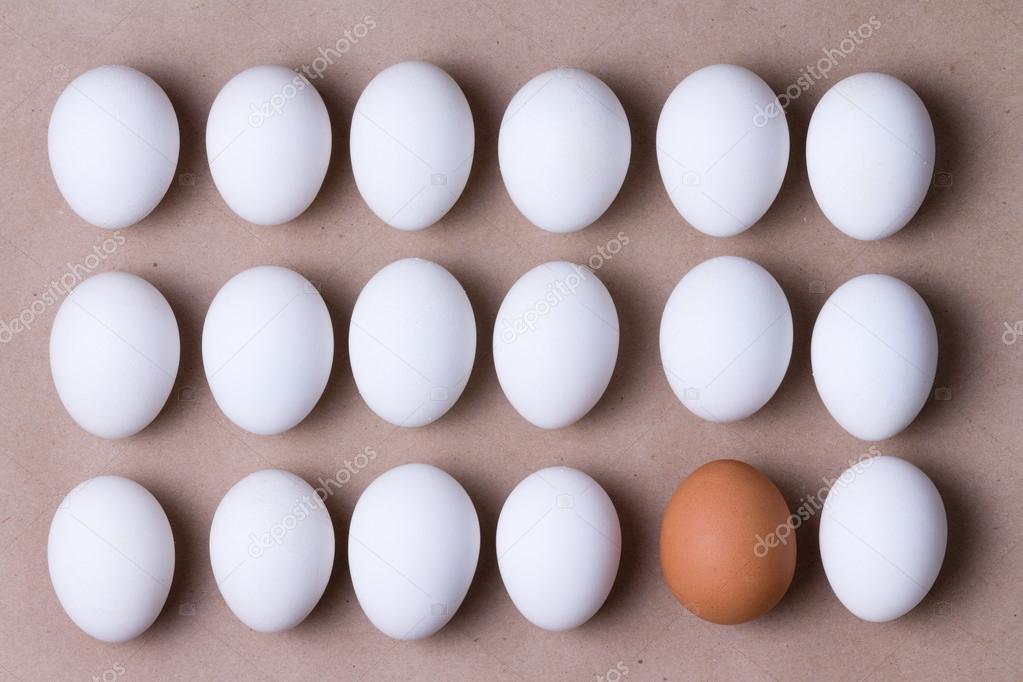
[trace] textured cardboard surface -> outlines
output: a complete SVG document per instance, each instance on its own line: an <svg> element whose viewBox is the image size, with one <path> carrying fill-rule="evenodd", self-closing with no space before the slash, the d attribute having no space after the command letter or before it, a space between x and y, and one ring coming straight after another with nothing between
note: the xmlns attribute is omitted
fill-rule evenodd
<svg viewBox="0 0 1023 682"><path fill-rule="evenodd" d="M1023 340L1012 328L1023 316L1020 238L1022 10L1014 1L874 4L854 1L823 5L792 3L464 3L105 3L7 2L0 10L0 315L30 322L0 347L0 679L198 679L261 678L459 679L908 678L1023 678L1023 472L1018 417L1023 389ZM890 273L914 285L934 311L941 347L935 397L909 429L878 447L919 464L938 485L948 509L950 533L946 563L932 592L914 612L891 624L860 623L831 594L816 551L817 518L800 528L797 576L785 600L765 618L739 627L710 626L687 614L661 582L656 541L663 507L678 481L702 462L724 456L743 458L772 477L794 508L869 447L845 433L827 414L811 382L808 346L813 320L828 294L850 277L868 272ZM398 644L377 633L356 605L342 550L325 596L306 623L284 635L253 634L232 616L216 590L208 560L208 527L219 499L235 481L257 468L284 467L312 481L333 476L368 446L378 455L327 502L343 549L348 518L361 490L380 473L407 460L437 463L462 482L479 508L484 546L476 579L459 613L435 638ZM706 238L685 224L670 204L655 163L654 132L661 105L682 76L708 63L733 62L754 69L779 93L873 16L880 25L787 108L793 152L779 199L760 223L740 237ZM64 412L50 380L46 342L60 294L47 293L69 268L88 263L143 275L163 291L180 321L183 356L175 393L158 419L135 438L107 443L81 431ZM327 392L309 420L278 438L242 433L222 416L206 389L199 350L203 314L221 284L246 267L266 263L289 265L320 285L335 322L338 352ZM752 257L773 272L791 300L796 334L792 365L776 397L753 418L729 426L703 423L678 404L663 375L656 345L661 310L674 284L694 264L721 253ZM177 109L183 139L178 178L157 210L97 263L110 234L84 224L65 205L47 168L46 129L51 106L72 76L103 63L126 63L154 77ZM932 115L937 137L937 178L917 218L896 236L877 243L854 242L827 224L811 196L804 164L805 130L815 101L840 77L869 69L896 74L918 91ZM540 262L559 258L584 261L623 236L628 242L598 269L619 308L622 336L620 359L608 392L592 413L572 428L545 433L515 414L498 387L488 343L501 298L518 276ZM560 64L582 67L604 79L619 95L633 128L634 154L623 190L603 220L572 236L549 235L529 225L510 202L497 169L497 132L505 104L529 77ZM437 260L461 279L475 308L481 337L475 369L463 397L444 419L418 431L393 428L368 411L353 386L346 350L348 317L360 287L390 260L414 255ZM59 500L74 484L102 472L130 476L153 491L169 515L177 543L177 568L166 610L145 636L122 646L98 644L72 626L53 594L46 571L46 531ZM390 230L371 214L355 190L345 144L354 102L371 76L390 64L415 57L445 67L463 87L476 118L477 152L465 194L443 222L417 235ZM244 223L227 210L210 180L204 149L204 122L215 93L233 74L258 63L308 65L341 41L316 84L334 120L335 154L324 187L311 209L292 224L264 230ZM608 489L620 513L625 543L619 579L605 607L585 627L562 635L542 632L519 616L503 589L494 557L494 528L502 502L516 482L535 469L558 463L581 467Z"/></svg>

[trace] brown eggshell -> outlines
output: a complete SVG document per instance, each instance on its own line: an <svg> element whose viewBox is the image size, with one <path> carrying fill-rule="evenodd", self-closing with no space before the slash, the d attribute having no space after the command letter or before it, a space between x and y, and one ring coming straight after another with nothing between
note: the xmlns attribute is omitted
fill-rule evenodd
<svg viewBox="0 0 1023 682"><path fill-rule="evenodd" d="M660 556L663 574L668 585L682 604L701 619L720 624L737 624L757 618L770 610L781 600L793 578L796 560L795 535L790 525L790 513L784 498L772 481L754 467L736 460L716 460L701 466L682 482L667 505L661 529Z"/></svg>

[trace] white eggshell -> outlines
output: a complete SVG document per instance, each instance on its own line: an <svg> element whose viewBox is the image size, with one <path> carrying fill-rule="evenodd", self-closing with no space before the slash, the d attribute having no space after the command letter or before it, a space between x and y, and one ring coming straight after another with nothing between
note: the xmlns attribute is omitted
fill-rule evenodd
<svg viewBox="0 0 1023 682"><path fill-rule="evenodd" d="M726 237L741 233L760 220L773 202L783 182L789 158L789 134L785 114L772 90L759 76L745 68L728 64L719 64L701 68L681 81L668 98L661 112L656 134L657 158L663 182L676 209L696 229L711 236Z"/></svg>
<svg viewBox="0 0 1023 682"><path fill-rule="evenodd" d="M912 609L927 595L940 571L946 549L947 521L942 499L933 482L918 468L905 460L887 455L861 461L843 473L830 490L822 512L819 537L821 559L830 585L842 604L856 616L866 621L883 622L897 619Z"/></svg>
<svg viewBox="0 0 1023 682"><path fill-rule="evenodd" d="M167 599L175 567L175 547L170 525L162 507L149 491L134 481L116 476L99 476L80 483L66 496L56 511L49 530L47 554L51 582L63 609L77 626L92 637L105 642L124 642L139 636L157 619Z"/></svg>
<svg viewBox="0 0 1023 682"><path fill-rule="evenodd" d="M660 352L665 373L676 396L694 414L713 422L731 422L750 416L766 404L781 384L791 358L793 339L793 325L790 307L782 289L768 271L753 261L733 256L722 256L704 261L688 272L673 290L665 307L660 327Z"/></svg>
<svg viewBox="0 0 1023 682"><path fill-rule="evenodd" d="M390 637L401 640L423 639L440 630L456 612L465 596L475 573L480 547L480 525L472 501L459 483L440 468L424 464L406 464L392 469L375 479L360 496L352 515L349 532L348 557L353 586L360 606L374 626Z"/></svg>
<svg viewBox="0 0 1023 682"><path fill-rule="evenodd" d="M254 630L261 632L280 632L294 627L305 619L321 598L331 574L335 550L333 524L321 498L307 482L290 472L270 469L254 472L237 482L223 498L214 515L209 542L211 563L217 585L226 603L238 619Z"/></svg>
<svg viewBox="0 0 1023 682"><path fill-rule="evenodd" d="M862 240L879 240L894 234L909 222L922 203L930 185L935 162L935 142L932 122L922 101L908 85L889 75L878 73L860 73L839 81L823 96L813 112L807 133L806 154L808 176L813 193L821 209L830 222L847 235Z"/></svg>
<svg viewBox="0 0 1023 682"><path fill-rule="evenodd" d="M499 309L494 335L494 362L501 387L514 408L527 420L540 428L553 429L571 425L592 409L606 390L616 363L619 344L619 322L614 302L603 283L587 267L563 261L554 261L537 266L524 275L512 286Z"/></svg>
<svg viewBox="0 0 1023 682"><path fill-rule="evenodd" d="M326 385L332 365L334 350L333 328L327 307L316 288L300 274L279 266L259 266L241 272L224 285L211 303L203 328L202 350L205 373L212 395L225 415L238 426L255 434L272 435L288 430L303 420L317 403Z"/></svg>
<svg viewBox="0 0 1023 682"><path fill-rule="evenodd" d="M886 275L868 274L849 280L829 297L817 318L811 340L811 359L814 381L826 408L841 426L855 437L869 441L883 440L899 433L911 423L929 398L936 372L938 344L935 324L926 304L916 291L900 280Z"/></svg>
<svg viewBox="0 0 1023 682"><path fill-rule="evenodd" d="M329 164L332 140L329 116L320 95L304 76L283 66L265 65L250 68L238 74L225 85L214 100L207 123L206 134L207 156L213 180L223 199L234 212L247 221L260 225L277 225L294 219L307 209L319 192Z"/></svg>
<svg viewBox="0 0 1023 682"><path fill-rule="evenodd" d="M612 501L600 485L588 475L576 469L558 466L534 472L518 484L506 500L499 517L496 534L496 548L500 573L512 601L525 618L542 629L555 631L569 630L585 623L600 609L610 592L617 573L621 552L621 531L618 517Z"/></svg>
<svg viewBox="0 0 1023 682"><path fill-rule="evenodd" d="M525 217L538 227L554 233L574 232L586 227L598 219L612 203L624 182L631 155L631 132L623 107L611 89L600 79L580 69L562 68L541 73L523 86L511 100L502 121L499 134L499 161L502 177L512 200Z"/></svg>
<svg viewBox="0 0 1023 682"><path fill-rule="evenodd" d="M420 230L434 224L449 211L462 193L470 173L475 145L473 118L466 98L456 82L442 69L423 61L409 61L393 65L380 73L369 83L357 102L352 121L350 140L352 171L360 193L373 212L387 224L402 230Z"/></svg>
<svg viewBox="0 0 1023 682"><path fill-rule="evenodd" d="M71 417L84 429L97 436L114 439L132 436L153 421L166 403L175 382L180 358L180 340L175 316L163 295L145 279L123 272L107 272L90 277L78 285L61 304L51 328L49 352L51 371L57 393Z"/></svg>
<svg viewBox="0 0 1023 682"><path fill-rule="evenodd" d="M145 74L126 66L108 65L91 70L75 78L61 94L53 108L48 129L48 145L50 165L59 190L74 212L89 223L101 228L121 229L141 221L157 206L167 192L177 167L180 139L178 124L172 104L160 86Z"/></svg>
<svg viewBox="0 0 1023 682"><path fill-rule="evenodd" d="M429 424L447 412L461 395L472 369L476 350L476 325L470 302L458 281L442 266L424 259L410 258L394 262L377 272L363 288L353 309L349 334L349 352L354 380L363 399L376 414L394 425L414 427Z"/></svg>

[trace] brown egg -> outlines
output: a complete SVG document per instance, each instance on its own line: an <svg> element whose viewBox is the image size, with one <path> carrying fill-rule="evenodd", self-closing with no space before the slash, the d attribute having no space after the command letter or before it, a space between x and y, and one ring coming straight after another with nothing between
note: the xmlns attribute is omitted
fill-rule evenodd
<svg viewBox="0 0 1023 682"><path fill-rule="evenodd" d="M772 481L754 467L736 460L716 460L703 465L687 477L676 490L666 508L660 534L660 559L665 580L679 601L694 614L705 620L720 624L737 624L757 618L770 610L780 601L792 581L796 559L795 535L790 524L790 512L782 495Z"/></svg>

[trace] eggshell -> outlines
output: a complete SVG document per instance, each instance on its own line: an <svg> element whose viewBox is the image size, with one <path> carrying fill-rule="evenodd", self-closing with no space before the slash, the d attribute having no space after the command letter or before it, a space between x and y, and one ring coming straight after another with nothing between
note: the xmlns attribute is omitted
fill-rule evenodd
<svg viewBox="0 0 1023 682"><path fill-rule="evenodd" d="M674 289L665 307L660 327L660 344L662 363L669 382L678 399L693 413L709 421L728 422L748 417L765 405L776 392L787 370L792 351L793 329L790 307L783 291L768 271L753 261L733 256L722 256L704 261L688 272Z"/></svg>
<svg viewBox="0 0 1023 682"><path fill-rule="evenodd" d="M770 86L752 71L731 64L717 64L702 68L682 80L668 98L661 112L656 134L657 158L663 182L676 209L696 229L711 236L726 237L741 233L761 219L773 202L783 182L789 158L789 134L785 114Z"/></svg>
<svg viewBox="0 0 1023 682"><path fill-rule="evenodd" d="M516 607L530 622L545 630L562 631L581 626L598 611L609 595L617 573L621 552L621 531L618 517L612 501L601 486L587 474L569 467L556 466L534 472L517 485L506 500L500 514L496 534L496 547L499 569L505 586Z"/></svg>
<svg viewBox="0 0 1023 682"><path fill-rule="evenodd" d="M793 578L796 560L796 543L786 502L774 484L754 467L736 460L717 460L705 464L690 474L675 491L666 509L660 533L660 558L664 578L677 599L694 614L703 619L717 624L737 624L755 619L770 611L783 597Z"/></svg>
<svg viewBox="0 0 1023 682"><path fill-rule="evenodd" d="M163 295L146 280L125 272L108 272L95 275L80 283L60 305L51 329L49 351L51 371L57 393L71 417L83 428L94 435L110 439L126 438L140 431L153 421L166 403L175 382L180 360L180 340L175 316Z"/></svg>
<svg viewBox="0 0 1023 682"><path fill-rule="evenodd" d="M554 261L535 267L520 278L508 292L498 312L494 335L494 362L501 387L514 408L526 419L538 427L549 429L562 428L575 422L592 409L606 390L616 364L619 342L619 327L616 307L606 288L593 272L584 266L562 261Z"/></svg>
<svg viewBox="0 0 1023 682"><path fill-rule="evenodd" d="M207 158L215 185L228 206L243 219L259 225L276 225L295 219L308 208L318 193L328 168L332 141L330 120L325 106L318 92L304 76L283 66L264 65L250 68L233 77L220 91L212 105L206 127Z"/></svg>
<svg viewBox="0 0 1023 682"><path fill-rule="evenodd" d="M841 286L829 297L817 318L811 340L811 361L814 380L821 398L831 415L849 433L862 440L879 441L896 435L911 423L929 398L936 372L938 349L936 327L926 304L916 291L900 280L886 275L870 274L853 278Z"/></svg>
<svg viewBox="0 0 1023 682"><path fill-rule="evenodd" d="M413 427L431 423L447 412L461 395L472 370L476 347L476 325L470 302L458 281L442 266L424 259L410 258L393 262L376 273L362 290L353 309L349 334L349 351L354 379L362 397L375 413L392 424Z"/></svg>
<svg viewBox="0 0 1023 682"><path fill-rule="evenodd" d="M920 603L935 582L944 558L947 538L947 518L941 497L933 482L917 467L905 460L888 455L860 461L841 475L831 488L822 511L819 536L821 560L830 585L843 605L856 616L866 621L883 622L899 618Z"/></svg>
<svg viewBox="0 0 1023 682"><path fill-rule="evenodd" d="M239 427L258 435L273 435L290 429L303 420L317 403L326 385L332 365L334 349L333 329L328 309L316 288L300 274L280 266L259 266L241 272L224 285L211 303L203 328L202 349L205 374L212 394L223 413Z"/></svg>
<svg viewBox="0 0 1023 682"><path fill-rule="evenodd" d="M73 80L61 94L54 106L48 127L48 147L50 166L59 190L74 212L89 223L101 228L122 229L139 222L152 212L167 192L177 167L180 141L178 122L171 102L158 84L145 74L126 66L108 65L85 72Z"/></svg>
<svg viewBox="0 0 1023 682"><path fill-rule="evenodd" d="M610 206L624 182L631 155L631 135L628 121L619 99L603 81L580 69L562 68L540 74L524 85L511 100L502 121L499 134L499 161L502 177L512 200L525 217L537 226L550 232L565 233L583 229L598 219Z"/></svg>
<svg viewBox="0 0 1023 682"><path fill-rule="evenodd" d="M168 519L159 503L148 490L134 481L116 476L98 476L81 483L68 493L56 511L49 530L47 555L50 579L62 607L74 623L88 635L105 642L124 642L139 636L157 619L167 599L175 567L175 545Z"/></svg>
<svg viewBox="0 0 1023 682"><path fill-rule="evenodd" d="M473 119L467 100L456 82L442 69L423 61L407 61L389 67L373 78L358 100L352 120L350 149L353 175L360 193L373 212L385 223L402 230L421 230L440 220L457 201L466 184L472 164L475 140Z"/></svg>
<svg viewBox="0 0 1023 682"><path fill-rule="evenodd" d="M354 591L362 609L375 627L390 637L401 640L415 640L431 636L447 623L461 605L474 575L479 555L480 529L478 517L469 496L457 481L439 468L424 464L407 464L392 469L375 479L360 496L353 512L349 531L348 558Z"/></svg>
<svg viewBox="0 0 1023 682"><path fill-rule="evenodd" d="M290 472L273 469L257 471L243 478L230 489L219 504L212 521L209 544L212 568L220 593L235 616L253 630L269 633L285 631L300 624L318 603L330 578L334 559L335 541L332 523L323 501L309 484Z"/></svg>
<svg viewBox="0 0 1023 682"><path fill-rule="evenodd" d="M813 193L821 209L830 222L847 235L862 240L879 240L896 233L910 221L922 203L930 185L935 162L935 142L932 122L924 104L910 87L895 77L879 73L860 73L839 81L820 99L810 120L806 144L807 171Z"/></svg>

